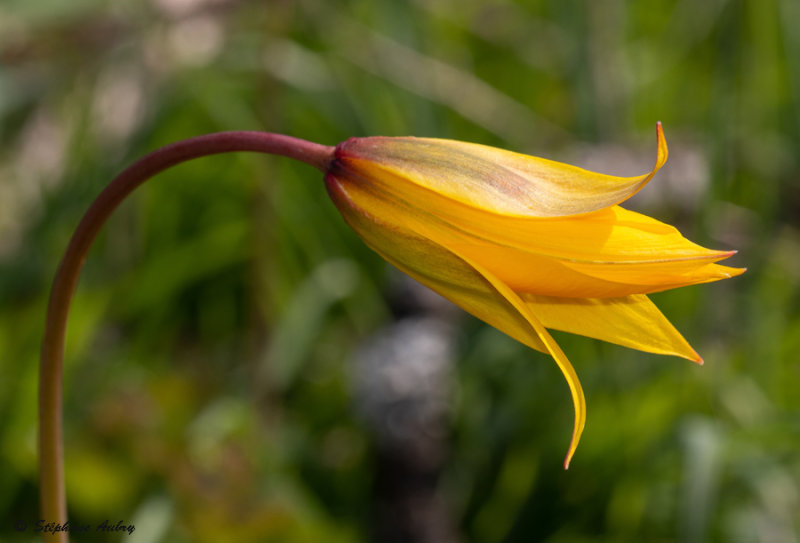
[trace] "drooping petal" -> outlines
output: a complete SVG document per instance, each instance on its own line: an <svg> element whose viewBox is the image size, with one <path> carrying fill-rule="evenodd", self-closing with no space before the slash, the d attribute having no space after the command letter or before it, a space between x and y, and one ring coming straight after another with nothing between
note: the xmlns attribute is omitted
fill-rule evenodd
<svg viewBox="0 0 800 543"><path fill-rule="evenodd" d="M679 356L702 364L702 359L646 295L634 295L617 298L574 298L552 297L529 294L519 295L545 327L589 337L652 353Z"/></svg>
<svg viewBox="0 0 800 543"><path fill-rule="evenodd" d="M666 161L668 153L660 122L657 126L657 160L652 172L634 177L618 177L591 172L574 166L482 145L449 140L422 138L353 138L339 145L336 152L338 166L357 175L368 177L371 182L383 185L387 192L411 201L426 200L430 194L439 195L438 204L460 203L472 209L480 209L503 215L535 217L552 217L587 213L614 205L628 198L646 184ZM429 210L438 215L438 209Z"/></svg>
<svg viewBox="0 0 800 543"><path fill-rule="evenodd" d="M567 469L574 454L585 426L586 416L586 406L585 397L579 380L573 367L564 353L527 304L517 294L501 281L478 263L460 255L459 256L490 282L499 293L503 295L528 322L554 359L562 372L570 389L574 406L574 413L575 417L571 441L564 462L564 468Z"/></svg>
<svg viewBox="0 0 800 543"><path fill-rule="evenodd" d="M373 215L372 210L384 210L386 203L367 186L341 183L330 173L325 179L329 193L347 222L373 250L402 271L458 305L463 309L528 346L552 355L568 382L575 409L575 420L572 437L564 465L568 466L577 446L585 424L585 399L577 375L569 361L552 337L526 304L519 296L478 263L466 260L461 256L405 227L402 221L403 214Z"/></svg>

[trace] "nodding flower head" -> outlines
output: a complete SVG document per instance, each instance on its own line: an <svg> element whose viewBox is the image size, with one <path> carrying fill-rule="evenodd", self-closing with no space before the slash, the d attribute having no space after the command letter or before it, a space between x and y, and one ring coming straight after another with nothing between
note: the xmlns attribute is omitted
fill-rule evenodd
<svg viewBox="0 0 800 543"><path fill-rule="evenodd" d="M702 360L645 294L732 277L745 271L715 264L735 252L710 250L688 241L672 226L617 206L644 186L667 161L667 147L660 124L657 128L657 159L651 172L635 177L617 177L590 172L573 166L476 144L447 140L406 137L351 138L338 146L324 178L328 192L349 226L374 250L393 265L482 320L532 348L552 355L567 380L575 407L575 424L565 463L568 468L585 424L585 400L576 372L547 329L562 330L653 353L677 355L701 364Z"/></svg>

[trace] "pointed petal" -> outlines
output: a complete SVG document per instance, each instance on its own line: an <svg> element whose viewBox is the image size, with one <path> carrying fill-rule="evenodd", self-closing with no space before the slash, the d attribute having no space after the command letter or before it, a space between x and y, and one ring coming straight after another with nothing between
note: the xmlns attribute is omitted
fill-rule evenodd
<svg viewBox="0 0 800 543"><path fill-rule="evenodd" d="M741 268L735 268L693 260L629 263L616 263L612 265L605 265L578 263L570 263L569 267L578 272L584 273L597 279L627 285L631 293L652 293L680 287L711 282L734 277L744 273L745 269ZM730 255L719 257L724 258Z"/></svg>
<svg viewBox="0 0 800 543"><path fill-rule="evenodd" d="M585 397L579 380L573 367L564 353L527 304L517 294L485 268L476 262L457 254L476 270L498 290L530 324L555 360L567 381L571 393L574 406L575 416L572 438L564 462L564 468L567 469L578 445L586 420L586 408Z"/></svg>
<svg viewBox="0 0 800 543"><path fill-rule="evenodd" d="M441 196L436 203L446 207L456 203L502 215L537 217L553 217L587 213L614 205L628 198L644 186L666 161L668 153L660 122L657 126L657 160L652 172L634 177L618 177L591 172L574 166L486 146L456 141L424 138L352 138L336 148L337 165L353 175L360 175L382 185L390 194L417 203L426 200L431 193ZM436 215L442 210L429 208Z"/></svg>
<svg viewBox="0 0 800 543"><path fill-rule="evenodd" d="M653 292L727 278L740 274L743 270L712 264L716 261L732 256L733 252L706 249L685 239L676 228L646 216L615 206L592 213L574 217L547 219L505 218L501 220L486 213L479 221L477 216L448 217L441 219L415 209L408 220L417 222L415 228L422 234L457 249L469 257L484 263L489 270L516 291L555 296L580 297L616 297Z"/></svg>
<svg viewBox="0 0 800 543"><path fill-rule="evenodd" d="M542 322L545 327L590 337L631 348L653 353L679 356L700 363L702 359L646 295L633 295L619 298L583 299L541 296L523 293L521 297Z"/></svg>

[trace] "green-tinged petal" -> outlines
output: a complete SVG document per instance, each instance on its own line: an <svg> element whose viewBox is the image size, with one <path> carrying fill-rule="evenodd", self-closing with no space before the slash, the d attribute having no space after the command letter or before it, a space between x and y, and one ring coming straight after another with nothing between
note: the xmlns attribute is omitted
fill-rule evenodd
<svg viewBox="0 0 800 543"><path fill-rule="evenodd" d="M520 296L542 322L545 327L594 338L631 348L653 353L679 356L700 363L702 359L646 295L634 295L618 298L582 299L521 294Z"/></svg>
<svg viewBox="0 0 800 543"><path fill-rule="evenodd" d="M395 222L397 214L374 216L371 211L383 209L380 200L366 187L340 184L335 176L327 175L326 182L329 193L347 222L373 250L404 272L458 305L465 310L524 344L552 355L567 380L575 408L575 422L571 441L564 464L566 469L577 447L585 423L586 404L582 389L574 369L555 341L521 298L487 270L475 262L470 261Z"/></svg>
<svg viewBox="0 0 800 543"><path fill-rule="evenodd" d="M373 214L391 213L400 214L406 226L442 244L450 245L480 263L514 290L552 296L581 297L614 297L653 292L727 278L740 274L743 270L709 265L734 253L704 248L687 240L673 227L644 215L615 206L576 216L539 218L503 215L483 208L476 208L429 190L399 191L410 184L397 176L393 183L378 182L347 171L348 185L366 188L377 196L384 210Z"/></svg>
<svg viewBox="0 0 800 543"><path fill-rule="evenodd" d="M646 184L666 161L668 153L660 122L657 127L657 159L653 170L647 174L634 177L618 177L591 172L574 166L477 144L426 138L353 138L336 147L337 167L350 174L369 178L370 182L383 185L393 195L414 201L427 199L427 193L441 196L437 203L446 206L457 203L498 214L534 217L552 217L587 213L614 205L628 198ZM438 215L437 208L429 210Z"/></svg>

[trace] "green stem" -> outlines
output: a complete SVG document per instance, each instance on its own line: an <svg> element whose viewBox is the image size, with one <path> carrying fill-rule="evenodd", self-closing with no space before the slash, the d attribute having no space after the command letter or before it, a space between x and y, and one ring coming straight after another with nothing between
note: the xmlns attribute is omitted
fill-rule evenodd
<svg viewBox="0 0 800 543"><path fill-rule="evenodd" d="M84 261L94 239L114 209L137 187L156 174L174 165L204 156L237 151L248 151L285 156L307 163L325 172L333 156L333 148L278 134L258 132L221 132L180 141L150 153L130 166L114 179L93 202L75 231L60 264L52 286L41 353L39 393L39 451L40 503L42 519L64 525L67 521L63 455L62 398L63 357L67 319L70 305ZM68 542L68 536L65 531L51 536L48 541Z"/></svg>

